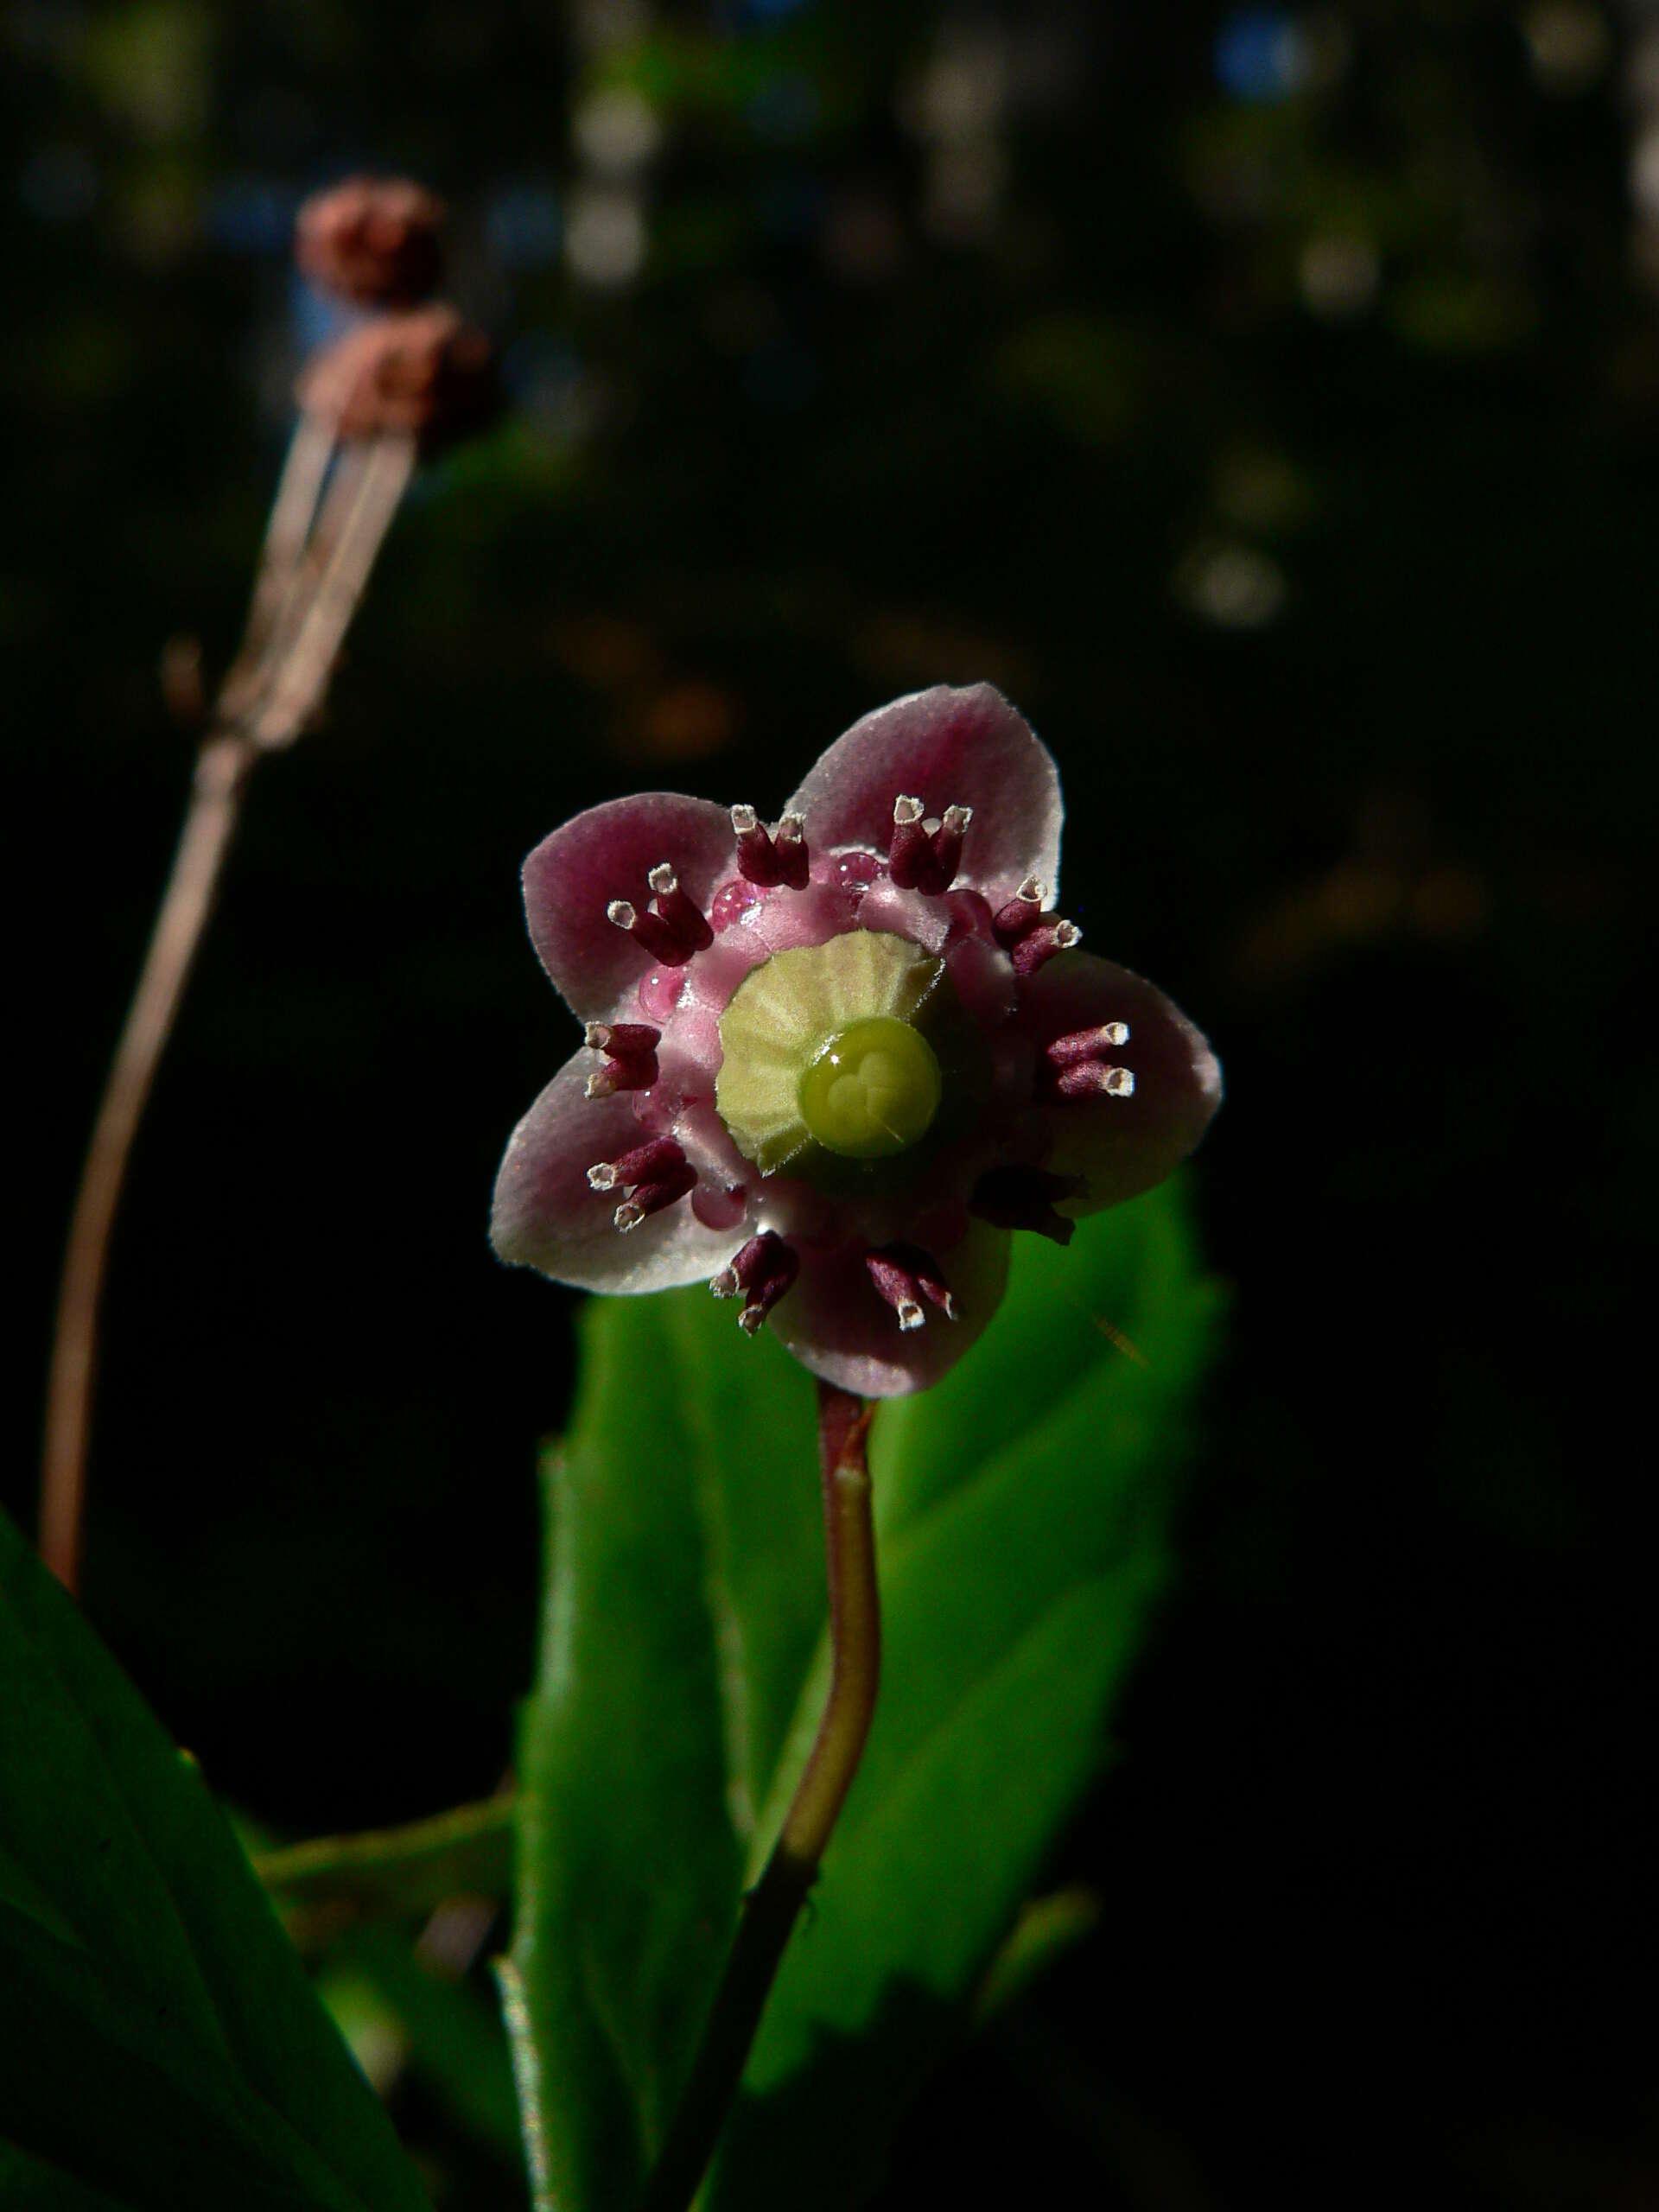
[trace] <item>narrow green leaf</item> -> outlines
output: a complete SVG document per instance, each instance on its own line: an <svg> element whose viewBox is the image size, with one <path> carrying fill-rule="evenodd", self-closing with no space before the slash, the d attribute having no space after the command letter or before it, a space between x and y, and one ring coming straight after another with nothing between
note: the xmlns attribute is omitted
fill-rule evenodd
<svg viewBox="0 0 1659 2212"><path fill-rule="evenodd" d="M426 2200L379 2107L350 2061L219 1809L79 1614L8 1522L0 1517L0 2144L22 2202L51 2202L56 2188L66 2212L91 2196L156 2209L324 2205L351 2212L420 2207Z"/></svg>
<svg viewBox="0 0 1659 2212"><path fill-rule="evenodd" d="M259 1851L253 1857L254 1869L265 1885L285 1906L346 1905L365 1913L399 1916L429 1909L461 1892L505 1896L510 1881L513 1804L506 1793L394 1827L318 1838Z"/></svg>

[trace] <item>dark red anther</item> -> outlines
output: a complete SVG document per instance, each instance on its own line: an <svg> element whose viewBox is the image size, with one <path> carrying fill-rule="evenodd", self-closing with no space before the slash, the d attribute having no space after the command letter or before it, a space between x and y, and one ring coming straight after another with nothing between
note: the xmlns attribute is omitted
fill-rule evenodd
<svg viewBox="0 0 1659 2212"><path fill-rule="evenodd" d="M604 1187L632 1188L649 1183L684 1164L685 1155L680 1144L672 1137L660 1136L627 1152L608 1166L610 1182Z"/></svg>
<svg viewBox="0 0 1659 2212"><path fill-rule="evenodd" d="M1129 1040L1128 1025L1119 1021L1110 1021L1054 1038L1044 1049L1045 1058L1056 1070L1079 1062L1100 1060L1107 1049L1118 1047Z"/></svg>
<svg viewBox="0 0 1659 2212"><path fill-rule="evenodd" d="M648 880L654 894L652 911L690 952L704 950L712 944L714 932L706 917L683 889L671 866L664 864L651 870Z"/></svg>
<svg viewBox="0 0 1659 2212"><path fill-rule="evenodd" d="M586 1096L598 1099L621 1091L644 1091L654 1087L659 1074L655 1048L661 1033L645 1024L590 1024L587 1027L584 1040L588 1048L605 1055L605 1065L587 1078Z"/></svg>
<svg viewBox="0 0 1659 2212"><path fill-rule="evenodd" d="M616 1228L625 1232L639 1225L645 1219L687 1195L697 1185L697 1172L683 1160L678 1166L671 1166L652 1180L638 1184L624 1203L617 1207L613 1218Z"/></svg>
<svg viewBox="0 0 1659 2212"><path fill-rule="evenodd" d="M743 1294L745 1301L738 1322L747 1333L756 1333L770 1312L792 1286L799 1272L799 1255L774 1232L766 1231L747 1242L729 1264L712 1279L710 1287L716 1296L728 1297Z"/></svg>
<svg viewBox="0 0 1659 2212"><path fill-rule="evenodd" d="M783 861L769 833L760 823L753 807L738 804L731 809L739 873L747 880L760 887L772 887L784 881Z"/></svg>
<svg viewBox="0 0 1659 2212"><path fill-rule="evenodd" d="M932 858L931 842L924 823L924 803L918 797L901 795L894 800L887 871L893 885L904 889L922 888L921 874Z"/></svg>
<svg viewBox="0 0 1659 2212"><path fill-rule="evenodd" d="M1030 929L1008 948L1015 975L1023 977L1031 975L1058 952L1077 944L1083 934L1077 925L1068 920L1044 919Z"/></svg>
<svg viewBox="0 0 1659 2212"><path fill-rule="evenodd" d="M677 934L661 915L649 909L639 910L629 900L612 900L607 910L607 918L614 925L627 931L653 962L670 968L684 965L696 948Z"/></svg>
<svg viewBox="0 0 1659 2212"><path fill-rule="evenodd" d="M779 821L774 836L774 849L782 870L782 880L787 887L798 890L807 888L810 878L810 853L805 839L803 817L786 813Z"/></svg>
<svg viewBox="0 0 1659 2212"><path fill-rule="evenodd" d="M1108 1053L1128 1042L1130 1033L1126 1022L1113 1020L1054 1039L1044 1049L1044 1065L1039 1070L1039 1089L1064 1099L1101 1095L1120 1097L1133 1096L1135 1080L1130 1069L1109 1062Z"/></svg>
<svg viewBox="0 0 1659 2212"><path fill-rule="evenodd" d="M1075 1063L1058 1071L1052 1080L1053 1090L1059 1097L1068 1099L1103 1096L1122 1098L1132 1096L1135 1087L1134 1073L1127 1068L1090 1061Z"/></svg>
<svg viewBox="0 0 1659 2212"><path fill-rule="evenodd" d="M995 912L991 924L995 942L1008 950L1039 926L1043 918L1043 903L1046 887L1033 877L1027 877L1020 883L1014 898Z"/></svg>
<svg viewBox="0 0 1659 2212"><path fill-rule="evenodd" d="M584 1040L589 1048L623 1058L653 1053L660 1039L660 1030L649 1025L634 1023L607 1024L593 1023L587 1026Z"/></svg>
<svg viewBox="0 0 1659 2212"><path fill-rule="evenodd" d="M1036 1232L1063 1246L1070 1243L1076 1224L1056 1211L1056 1200L1080 1196L1084 1187L1083 1178L1053 1173L1028 1166L1006 1166L988 1170L979 1179L969 1203L969 1211L996 1226Z"/></svg>
<svg viewBox="0 0 1659 2212"><path fill-rule="evenodd" d="M921 1327L925 1319L921 1300L925 1298L953 1320L957 1317L954 1299L935 1261L917 1247L898 1243L870 1252L866 1258L866 1267L878 1292L896 1313L901 1332Z"/></svg>
<svg viewBox="0 0 1659 2212"><path fill-rule="evenodd" d="M920 889L938 894L951 887L960 865L964 835L972 817L972 808L958 805L947 806L938 828L931 834L928 859L920 870Z"/></svg>

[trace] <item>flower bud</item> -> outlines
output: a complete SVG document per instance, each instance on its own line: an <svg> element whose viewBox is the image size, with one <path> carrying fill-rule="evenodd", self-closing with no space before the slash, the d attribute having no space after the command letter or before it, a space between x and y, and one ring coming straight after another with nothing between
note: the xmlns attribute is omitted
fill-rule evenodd
<svg viewBox="0 0 1659 2212"><path fill-rule="evenodd" d="M407 307L429 296L441 271L438 232L445 212L441 201L423 188L410 181L356 177L309 197L302 206L296 221L295 252L300 271L322 289L365 306Z"/></svg>

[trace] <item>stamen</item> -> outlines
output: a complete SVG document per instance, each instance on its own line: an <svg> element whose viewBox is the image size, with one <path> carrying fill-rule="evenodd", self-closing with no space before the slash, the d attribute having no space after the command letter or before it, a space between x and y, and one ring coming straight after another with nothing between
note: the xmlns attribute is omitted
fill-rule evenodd
<svg viewBox="0 0 1659 2212"><path fill-rule="evenodd" d="M1058 952L1073 947L1081 941L1082 932L1077 925L1066 919L1052 922L1044 921L1031 928L1008 948L1016 976L1024 977L1033 973Z"/></svg>
<svg viewBox="0 0 1659 2212"><path fill-rule="evenodd" d="M762 887L772 887L784 880L781 860L766 830L760 825L754 808L739 804L730 810L736 842L739 874L747 880Z"/></svg>
<svg viewBox="0 0 1659 2212"><path fill-rule="evenodd" d="M893 828L889 847L888 865L890 880L898 888L918 889L925 856L931 860L930 840L924 823L925 809L923 801L918 797L901 795L895 798L893 812Z"/></svg>
<svg viewBox="0 0 1659 2212"><path fill-rule="evenodd" d="M661 1032L645 1024L587 1024L583 1040L588 1048L607 1055L606 1065L588 1077L584 1093L592 1100L622 1091L647 1090L655 1084L659 1071L655 1051Z"/></svg>
<svg viewBox="0 0 1659 2212"><path fill-rule="evenodd" d="M959 868L964 834L971 821L973 810L964 805L948 805L939 823L932 831L931 843L931 868L926 869L921 888L938 893L950 887Z"/></svg>
<svg viewBox="0 0 1659 2212"><path fill-rule="evenodd" d="M925 1317L921 1300L924 1297L953 1321L958 1318L956 1302L935 1261L917 1247L898 1243L867 1254L866 1267L879 1294L893 1308L903 1332L923 1326Z"/></svg>
<svg viewBox="0 0 1659 2212"><path fill-rule="evenodd" d="M1033 1231L1063 1246L1070 1243L1076 1224L1056 1210L1057 1200L1080 1196L1084 1189L1084 1179L1025 1166L1006 1166L987 1171L978 1180L969 1202L969 1211L998 1227Z"/></svg>
<svg viewBox="0 0 1659 2212"><path fill-rule="evenodd" d="M644 1220L688 1194L696 1185L696 1171L683 1160L679 1166L670 1167L666 1173L637 1185L627 1200L617 1207L613 1219L617 1229L625 1233L639 1225Z"/></svg>
<svg viewBox="0 0 1659 2212"><path fill-rule="evenodd" d="M1122 1066L1103 1065L1094 1062L1083 1062L1059 1070L1053 1086L1061 1097L1071 1098L1100 1095L1125 1098L1134 1095L1136 1082L1132 1071Z"/></svg>
<svg viewBox="0 0 1659 2212"><path fill-rule="evenodd" d="M589 1185L597 1192L620 1187L626 1189L651 1182L685 1165L685 1154L677 1141L666 1136L652 1139L626 1153L613 1162L599 1163L587 1170Z"/></svg>
<svg viewBox="0 0 1659 2212"><path fill-rule="evenodd" d="M653 910L676 938L692 952L706 949L713 941L713 931L706 917L680 887L676 871L666 862L651 869L647 879L654 893Z"/></svg>
<svg viewBox="0 0 1659 2212"><path fill-rule="evenodd" d="M1129 1040L1128 1026L1122 1021L1109 1021L1093 1027L1067 1033L1053 1039L1044 1048L1046 1059L1057 1069L1080 1061L1097 1059L1104 1048L1120 1046Z"/></svg>
<svg viewBox="0 0 1659 2212"><path fill-rule="evenodd" d="M1017 887L1014 897L996 912L993 918L993 933L998 944L1008 950L1039 925L1048 887L1039 880L1027 875Z"/></svg>
<svg viewBox="0 0 1659 2212"><path fill-rule="evenodd" d="M684 964L696 948L676 935L660 914L649 911L640 912L628 900L616 899L607 906L607 918L614 925L631 934L652 961L663 966L674 967Z"/></svg>
<svg viewBox="0 0 1659 2212"><path fill-rule="evenodd" d="M728 1266L711 1278L710 1289L716 1297L734 1297L742 1291L746 1300L738 1324L748 1335L757 1333L772 1309L792 1286L799 1272L799 1255L774 1232L766 1231L747 1241Z"/></svg>
<svg viewBox="0 0 1659 2212"><path fill-rule="evenodd" d="M730 810L737 848L739 873L746 880L765 888L782 884L795 889L805 888L809 880L810 856L804 840L803 818L798 814L785 814L771 834L761 825L753 807L738 804Z"/></svg>
<svg viewBox="0 0 1659 2212"><path fill-rule="evenodd" d="M810 855L804 835L804 817L795 813L787 813L779 818L774 836L775 850L782 868L784 884L793 889L805 889L809 882Z"/></svg>
<svg viewBox="0 0 1659 2212"><path fill-rule="evenodd" d="M649 1025L631 1023L615 1024L589 1023L585 1027L584 1043L590 1049L624 1057L653 1052L662 1035L658 1029Z"/></svg>

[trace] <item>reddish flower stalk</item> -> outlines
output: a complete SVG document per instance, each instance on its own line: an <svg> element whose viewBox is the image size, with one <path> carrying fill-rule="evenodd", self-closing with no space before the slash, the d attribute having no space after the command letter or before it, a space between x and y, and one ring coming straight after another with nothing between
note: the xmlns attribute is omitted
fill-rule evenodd
<svg viewBox="0 0 1659 2212"><path fill-rule="evenodd" d="M874 1711L880 1663L880 1627L868 1440L875 1408L822 1382L818 1388L819 1438L830 1599L830 1685L817 1735L774 1847L757 1883L748 1893L685 2090L645 2193L641 2212L683 2212L695 2196L736 2091L772 1986L862 1758Z"/></svg>

